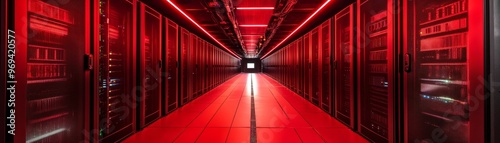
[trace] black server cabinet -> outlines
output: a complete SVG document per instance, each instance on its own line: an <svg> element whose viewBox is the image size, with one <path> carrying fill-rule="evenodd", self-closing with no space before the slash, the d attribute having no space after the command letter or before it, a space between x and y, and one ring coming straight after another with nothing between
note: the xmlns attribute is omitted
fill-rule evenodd
<svg viewBox="0 0 500 143"><path fill-rule="evenodd" d="M202 91L202 82L203 84L202 76L203 78L202 73L203 73L202 70L202 50L204 42L200 37L197 42L198 42L197 46L195 50L195 57L194 57L196 62L195 66L196 78L193 84L197 85L196 86L195 91L196 98L197 97L201 96L203 92Z"/></svg>
<svg viewBox="0 0 500 143"><path fill-rule="evenodd" d="M15 130L15 134L13 138L15 142L78 142L85 139L83 132L89 132L89 121L84 119L89 118L89 86L83 83L89 82L90 71L84 67L84 55L89 54L90 44L90 1L84 0L69 0L62 3L37 0L17 0L9 2L12 6L6 8L13 14L8 21L12 22L10 34L15 37L15 53L10 51L1 54L11 54L11 56L1 56L6 58L15 60L15 66L8 67L16 72L6 78L10 81L18 81L7 83L9 87L15 85ZM3 93L10 92L4 98L10 97L12 90L7 90ZM4 38L10 38L14 38L7 36ZM4 121L12 121L8 119Z"/></svg>
<svg viewBox="0 0 500 143"><path fill-rule="evenodd" d="M188 51L188 72L189 70L188 85L189 89L188 90L189 101L190 101L196 98L196 91L197 85L196 81L198 80L198 75L196 70L198 69L197 66L198 64L196 59L197 59L196 54L198 46L198 36L194 35L196 34L191 33L190 45L191 45Z"/></svg>
<svg viewBox="0 0 500 143"><path fill-rule="evenodd" d="M311 70L310 93L311 99L310 101L315 105L319 107L320 107L321 95L321 86L319 86L321 82L320 71L321 71L320 66L321 65L320 56L320 35L319 28L315 28L315 29L311 31L310 43L311 53Z"/></svg>
<svg viewBox="0 0 500 143"><path fill-rule="evenodd" d="M312 99L312 98L309 92L311 91L311 61L310 57L311 57L310 39L309 37L310 33L308 33L301 39L303 39L304 61L304 68L303 95L306 100L311 101Z"/></svg>
<svg viewBox="0 0 500 143"><path fill-rule="evenodd" d="M395 124L394 110L395 96L396 76L394 68L396 56L394 47L395 37L393 33L394 29L394 17L396 14L394 11L394 0L357 0L358 12L357 16L358 36L358 73L359 81L364 81L358 83L358 118L358 129L361 134L371 141L376 142L395 142L394 122Z"/></svg>
<svg viewBox="0 0 500 143"><path fill-rule="evenodd" d="M172 112L179 107L178 102L178 66L178 47L179 43L178 32L179 26L174 22L168 19L164 18L165 32L165 46L163 49L163 57L164 65L162 69L163 73L166 74L163 81L163 86L165 91L164 95L166 100L164 101L165 105L164 113L167 114Z"/></svg>
<svg viewBox="0 0 500 143"><path fill-rule="evenodd" d="M180 90L181 88L180 101L180 105L182 106L188 103L191 99L189 87L190 87L189 82L190 84L189 80L191 75L189 68L188 54L190 46L190 32L183 28L181 28L180 36L181 40L180 39L181 44L179 48L180 48L180 64L181 62L180 70L181 68L180 72L181 82L180 80L181 85Z"/></svg>
<svg viewBox="0 0 500 143"><path fill-rule="evenodd" d="M303 37L300 37L297 41L297 49L298 53L297 53L299 61L299 77L298 83L299 85L298 90L298 94L303 97L305 98L305 81L306 83L305 76L305 71L307 66L305 58L305 50L303 44Z"/></svg>
<svg viewBox="0 0 500 143"><path fill-rule="evenodd" d="M138 64L138 87L140 87L140 100L138 100L139 107L138 113L138 117L140 128L143 128L150 124L162 116L161 99L161 91L162 87L161 78L161 42L162 38L161 35L162 15L151 8L142 3L137 6L139 7L138 18L138 52L137 52L139 61Z"/></svg>
<svg viewBox="0 0 500 143"><path fill-rule="evenodd" d="M331 48L333 43L332 36L332 19L331 21L330 19L321 24L321 30L320 28L321 36L320 40L321 48L321 53L320 51L321 57L321 79L321 108L326 112L331 115L333 114L333 108L332 104L334 99L333 96L333 90L332 86L333 82L332 77L332 66L331 62L333 58L332 50Z"/></svg>
<svg viewBox="0 0 500 143"><path fill-rule="evenodd" d="M406 141L411 142L467 142L472 143L485 141L484 105L484 79L478 80L484 77L485 56L484 29L484 1L468 0L446 0L440 1L421 0L404 2L405 10L404 16L406 25L404 29L405 43L404 68L406 80L405 92L406 114Z"/></svg>
<svg viewBox="0 0 500 143"><path fill-rule="evenodd" d="M136 112L135 108L136 94L134 88L136 84L136 26L136 1L120 0L113 1L109 0L100 0L94 2L94 34L94 55L96 65L94 71L94 79L93 114L93 129L99 132L91 134L100 142L117 142L134 133L136 129Z"/></svg>
<svg viewBox="0 0 500 143"><path fill-rule="evenodd" d="M201 83L200 81L201 87L200 85L201 94L205 93L207 91L206 88L206 82L207 74L206 63L207 65L206 54L207 54L206 49L208 45L209 44L205 41L204 40L200 52L200 63L201 63L200 67L201 73L200 71L201 79Z"/></svg>
<svg viewBox="0 0 500 143"><path fill-rule="evenodd" d="M300 64L300 60L298 47L297 40L292 43L293 52L291 56L292 56L294 62L293 65L294 65L293 72L294 70L293 77L293 81L292 81L294 85L294 92L299 93L300 85L299 86L300 78L300 71L301 69Z"/></svg>
<svg viewBox="0 0 500 143"><path fill-rule="evenodd" d="M355 4L352 4L335 15L335 39L336 69L335 74L336 90L335 94L336 100L336 107L335 116L338 120L342 122L348 126L352 129L356 128L356 122L355 118L356 108L356 90L356 55L356 50L355 43L356 45L355 26L356 22L355 21L356 17L355 12Z"/></svg>

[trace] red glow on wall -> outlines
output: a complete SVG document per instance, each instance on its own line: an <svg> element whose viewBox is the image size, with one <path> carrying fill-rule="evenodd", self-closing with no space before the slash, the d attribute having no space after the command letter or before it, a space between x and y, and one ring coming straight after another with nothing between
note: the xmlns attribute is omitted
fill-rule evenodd
<svg viewBox="0 0 500 143"><path fill-rule="evenodd" d="M205 33L211 38L215 41L230 53L234 56L239 59L241 59L241 57L240 57L231 50L229 49L224 45L220 42L207 31L202 27L188 15L184 12L176 5L170 0L168 0L166 1L181 13L193 23Z"/></svg>
<svg viewBox="0 0 500 143"><path fill-rule="evenodd" d="M260 58L263 59L278 47L285 41L289 38L296 32L311 19L321 10L332 0L328 0L324 3L323 3L321 7L320 7L300 25L292 32L285 38L272 49L268 51L265 55Z"/></svg>

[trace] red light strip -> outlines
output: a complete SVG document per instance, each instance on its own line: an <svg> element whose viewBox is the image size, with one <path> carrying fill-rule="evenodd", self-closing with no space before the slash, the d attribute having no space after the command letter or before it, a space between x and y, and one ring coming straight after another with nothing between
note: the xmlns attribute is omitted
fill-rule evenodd
<svg viewBox="0 0 500 143"><path fill-rule="evenodd" d="M216 39L202 27L195 21L189 16L185 13L176 5L170 0L166 0L166 1L181 13L193 23L204 32L215 41L230 53L234 56L239 59L241 59L241 57L240 57L225 46Z"/></svg>
<svg viewBox="0 0 500 143"><path fill-rule="evenodd" d="M272 49L265 54L265 55L260 58L263 59L274 50L278 47L289 38L304 25L313 17L328 4L331 0L328 0L318 9L309 17L300 25L291 33L284 39L279 43Z"/></svg>
<svg viewBox="0 0 500 143"><path fill-rule="evenodd" d="M246 24L242 25L238 25L241 27L266 27L269 25L255 24Z"/></svg>
<svg viewBox="0 0 500 143"><path fill-rule="evenodd" d="M274 7L238 7L235 9L240 10L274 10Z"/></svg>

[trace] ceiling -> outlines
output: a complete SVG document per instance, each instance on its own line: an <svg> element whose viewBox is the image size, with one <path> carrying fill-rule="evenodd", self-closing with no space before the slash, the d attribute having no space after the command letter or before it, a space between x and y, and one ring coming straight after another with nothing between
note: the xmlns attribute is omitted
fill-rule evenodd
<svg viewBox="0 0 500 143"><path fill-rule="evenodd" d="M219 42L230 51L240 57L253 58L257 58L284 46L326 20L345 7L356 0L332 0L327 3L324 8L320 11L292 35L288 36L295 30L319 8L328 0L170 0L174 4L202 28L211 35L213 39L165 0L150 0L144 2L185 28L198 35L202 38L214 44Z"/></svg>

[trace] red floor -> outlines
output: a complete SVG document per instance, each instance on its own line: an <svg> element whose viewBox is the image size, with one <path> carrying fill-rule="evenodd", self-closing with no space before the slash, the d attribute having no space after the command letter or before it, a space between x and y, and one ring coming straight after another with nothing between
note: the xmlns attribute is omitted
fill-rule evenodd
<svg viewBox="0 0 500 143"><path fill-rule="evenodd" d="M283 142L287 143L300 142L309 142L313 143L322 142L331 142L342 143L346 142L355 143L362 143L369 142L324 112L285 87L263 74L240 74L183 107L156 122L125 140L124 143L155 143L178 142L208 142L213 143L224 142L235 143L250 142L251 132L251 86L253 81L254 102L255 108L256 136L257 142Z"/></svg>

